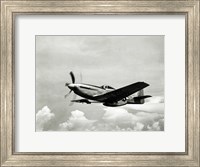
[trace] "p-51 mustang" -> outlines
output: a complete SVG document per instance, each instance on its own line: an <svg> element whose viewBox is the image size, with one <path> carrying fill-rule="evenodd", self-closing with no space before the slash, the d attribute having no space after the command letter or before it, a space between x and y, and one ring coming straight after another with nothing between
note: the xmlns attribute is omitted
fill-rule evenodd
<svg viewBox="0 0 200 167"><path fill-rule="evenodd" d="M72 91L76 94L82 97L83 97L83 99L73 100L70 102L85 103L89 104L94 103L103 103L103 105L112 107L125 105L128 104L142 104L144 103L144 99L151 97L150 95L144 95L143 93L143 89L150 85L144 82L137 82L121 88L117 89L107 85L99 86L92 85L88 84L79 83L75 83L75 77L73 73L74 72L70 72L72 83L66 83L65 86L67 86L70 90L70 92L64 96L67 97ZM138 92L137 96L131 96L137 92Z"/></svg>

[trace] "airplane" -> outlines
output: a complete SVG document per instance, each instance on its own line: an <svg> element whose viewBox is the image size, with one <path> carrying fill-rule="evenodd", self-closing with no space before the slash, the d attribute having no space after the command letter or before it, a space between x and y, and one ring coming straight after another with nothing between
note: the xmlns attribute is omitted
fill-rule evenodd
<svg viewBox="0 0 200 167"><path fill-rule="evenodd" d="M69 73L71 77L72 83L65 83L65 87L66 86L70 89L69 93L65 95L65 99L72 91L76 94L84 98L76 100L71 100L71 102L82 103L90 104L93 103L101 103L105 106L114 107L120 106L128 104L143 104L145 101L145 99L151 97L150 95L144 95L143 89L149 86L150 85L144 82L137 82L121 88L117 89L114 88L108 85L98 86L89 84L79 83L75 83L75 77L72 71ZM138 92L137 96L133 96L133 94L137 93Z"/></svg>

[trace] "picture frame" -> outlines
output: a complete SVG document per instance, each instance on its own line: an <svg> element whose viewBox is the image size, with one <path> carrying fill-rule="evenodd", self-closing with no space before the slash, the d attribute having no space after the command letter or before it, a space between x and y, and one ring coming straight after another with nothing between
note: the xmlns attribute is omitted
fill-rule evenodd
<svg viewBox="0 0 200 167"><path fill-rule="evenodd" d="M200 166L199 130L200 124L199 120L200 116L199 109L199 99L200 95L199 88L199 63L199 31L199 0L191 1L182 1L176 0L172 1L168 0L158 1L89 1L51 1L45 0L39 1L25 0L13 1L1 0L1 79L1 162L1 166L192 166ZM107 152L91 152L87 153L81 152L72 153L46 152L38 152L34 153L30 152L25 152L21 153L15 152L15 99L15 78L14 74L15 66L14 58L15 54L15 17L21 14L33 15L36 14L48 14L52 15L65 14L75 14L84 15L88 14L103 15L129 15L133 14L142 15L140 14L150 15L154 14L159 15L181 15L179 14L185 15L186 19L186 49L186 124L185 130L186 136L186 151L182 153L174 152L159 152L155 153L149 152L141 153L143 152L113 152L115 153Z"/></svg>

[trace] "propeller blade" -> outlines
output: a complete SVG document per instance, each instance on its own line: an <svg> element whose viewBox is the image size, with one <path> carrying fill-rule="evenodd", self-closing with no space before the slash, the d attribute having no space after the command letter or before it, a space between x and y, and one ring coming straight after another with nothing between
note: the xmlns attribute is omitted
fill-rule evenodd
<svg viewBox="0 0 200 167"><path fill-rule="evenodd" d="M71 70L70 74L72 81L72 83L75 83L75 77L72 71Z"/></svg>
<svg viewBox="0 0 200 167"><path fill-rule="evenodd" d="M70 93L68 93L64 96L65 98L69 96L72 91L71 89L69 92Z"/></svg>

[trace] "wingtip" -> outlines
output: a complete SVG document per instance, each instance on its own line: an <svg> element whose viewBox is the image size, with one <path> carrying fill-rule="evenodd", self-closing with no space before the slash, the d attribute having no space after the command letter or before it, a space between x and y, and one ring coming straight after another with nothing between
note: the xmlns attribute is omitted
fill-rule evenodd
<svg viewBox="0 0 200 167"><path fill-rule="evenodd" d="M142 82L138 82L138 83L143 84L146 86L150 86L151 85L143 81Z"/></svg>

